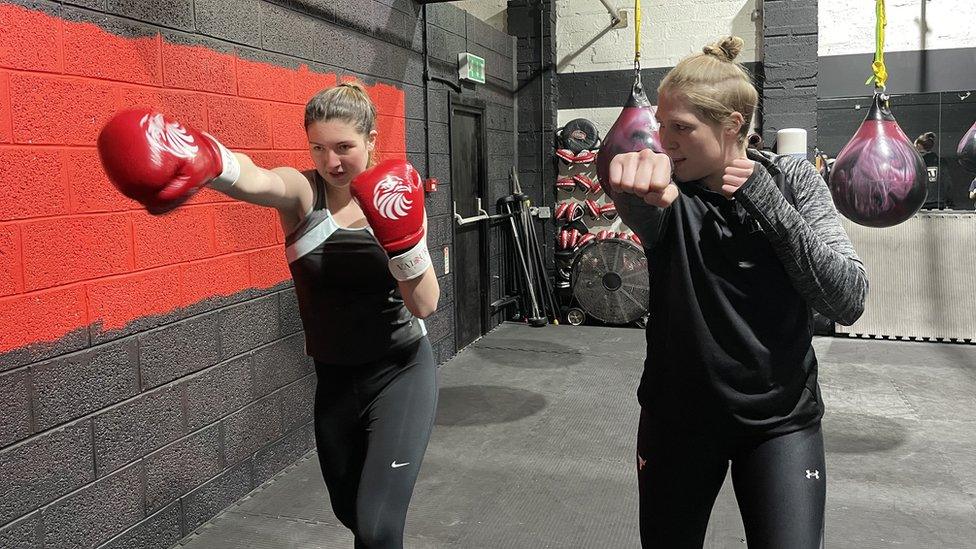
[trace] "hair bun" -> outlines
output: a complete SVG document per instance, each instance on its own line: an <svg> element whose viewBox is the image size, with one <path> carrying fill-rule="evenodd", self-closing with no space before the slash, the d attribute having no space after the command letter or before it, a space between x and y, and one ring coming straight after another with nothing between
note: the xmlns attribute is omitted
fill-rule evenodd
<svg viewBox="0 0 976 549"><path fill-rule="evenodd" d="M915 140L914 144L923 146L926 150L930 150L934 147L936 138L936 134L930 131L919 135Z"/></svg>
<svg viewBox="0 0 976 549"><path fill-rule="evenodd" d="M735 60L741 52L744 45L744 40L736 36L727 36L714 44L703 47L703 53L711 55L725 61L731 62Z"/></svg>
<svg viewBox="0 0 976 549"><path fill-rule="evenodd" d="M359 81L355 80L349 80L338 84L336 87L343 88L347 88L363 93L364 95L368 95L364 86Z"/></svg>

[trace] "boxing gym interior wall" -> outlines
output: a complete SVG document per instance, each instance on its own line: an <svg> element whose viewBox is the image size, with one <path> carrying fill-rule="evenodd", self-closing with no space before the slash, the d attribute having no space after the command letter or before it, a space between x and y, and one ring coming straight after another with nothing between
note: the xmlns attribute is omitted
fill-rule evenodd
<svg viewBox="0 0 976 549"><path fill-rule="evenodd" d="M611 14L602 3L588 0L559 0L555 5L557 26L556 63L559 104L557 126L561 127L573 119L582 118L591 120L602 137L609 131L630 95L634 79L635 33L633 2L610 3L618 7L626 26L613 25ZM645 0L642 5L640 60L645 91L652 104L656 103L658 82L682 58L697 51L720 36L734 34L743 38L745 46L738 60L755 69L763 28L757 10L758 0L681 1ZM629 230L619 218L609 220L601 217L584 216L583 221L589 233L599 234L603 231L627 234ZM571 194L559 193L556 200L583 201L590 197L602 207L610 202L604 195L575 190ZM560 165L558 177L581 175L597 180L595 166Z"/></svg>
<svg viewBox="0 0 976 549"><path fill-rule="evenodd" d="M891 2L886 7L885 62L890 70L888 86L895 94L962 90L974 87L976 76L972 70L972 56L976 38L969 23L976 15L976 4L962 0L934 2L922 1ZM823 70L820 76L821 98L835 98L863 94L863 79L851 78L851 72L863 73L863 56L874 54L875 7L869 3L852 3L839 0L818 0L819 41L818 53Z"/></svg>
<svg viewBox="0 0 976 549"><path fill-rule="evenodd" d="M310 359L305 356L300 321L283 249L283 236L273 211L237 203L206 189L178 211L155 218L112 188L99 165L94 143L100 127L121 107L152 106L209 132L231 148L248 153L260 166L312 167L302 124L304 102L317 91L351 77L363 80L379 110L379 157L407 155L423 174L439 179L437 191L427 194L428 242L441 288L439 310L426 321L439 362L456 353L451 109L461 104L480 124L486 206L508 191L508 174L515 160L514 39L449 3L424 7L411 0L286 1L218 0L49 2L44 0L0 1L0 367L0 547L167 547L313 448L311 409L315 380ZM458 86L458 53L471 52L486 60L486 84ZM501 292L501 243L492 232L487 276L495 299ZM496 311L481 328L488 330L504 318Z"/></svg>
<svg viewBox="0 0 976 549"><path fill-rule="evenodd" d="M968 183L973 178L955 162L955 146L976 117L976 99L971 92L976 89L976 38L969 23L976 15L976 4L963 0L944 1L892 2L887 9L885 60L889 77L886 88L892 95L899 123L910 139L929 131L936 134L935 151L945 162L942 176L949 178L948 196L940 199L942 206L958 210L973 210L973 203L967 196ZM854 5L836 0L819 0L819 66L818 123L821 133L817 145L830 156L837 154L863 118L863 108L870 95L863 84L870 72L869 62L874 51L874 8L871 4Z"/></svg>
<svg viewBox="0 0 976 549"><path fill-rule="evenodd" d="M939 172L946 190L909 223L908 233L889 230L884 236L848 223L848 229L871 272L877 273L863 318L852 327L836 327L839 332L860 336L971 340L975 323L962 276L971 260L970 247L958 246L959 234L971 234L973 202L967 197L971 176L955 160L955 145L976 118L976 39L968 23L976 16L976 4L959 0L947 2L914 1L888 2L885 46L888 84L897 118L910 139L929 131L935 133ZM736 2L645 2L641 46L642 77L651 103L656 102L655 86L677 60L724 34L735 33L747 42L740 59L754 74L761 101L756 121L767 146L775 148L778 129L796 127L807 131L807 151L836 156L860 125L873 90L864 83L870 74L875 46L875 2L853 3L836 0L770 0ZM558 126L578 117L591 119L603 136L611 127L628 95L633 79L634 28L613 29L609 12L600 2L557 1ZM586 224L589 231L626 231L626 226L597 219ZM582 172L592 176L592 169L562 165L558 177ZM889 252L892 240L908 251L894 260ZM557 199L582 201L587 196L576 190ZM835 327L821 318L820 333L833 333ZM633 8L633 1L616 5L625 10Z"/></svg>
<svg viewBox="0 0 976 549"><path fill-rule="evenodd" d="M615 3L626 15L627 27L611 28L611 16L601 3L584 0L563 0L556 3L558 27L557 62L560 92L559 124L581 117L593 121L602 136L610 129L630 91L633 80L634 58L634 2ZM682 57L700 50L703 45L730 33L742 37L746 43L738 61L752 65L757 59L757 44L761 37L761 26L757 26L757 0L724 0L708 2L655 0L642 2L643 22L641 29L641 64L648 95L653 104L656 100L656 84Z"/></svg>
<svg viewBox="0 0 976 549"><path fill-rule="evenodd" d="M503 33L507 33L507 22L508 16L507 12L508 0L479 0L474 2L470 1L458 2L457 6Z"/></svg>
<svg viewBox="0 0 976 549"><path fill-rule="evenodd" d="M962 245L976 230L973 201L967 195L973 176L959 164L955 147L976 118L976 43L970 22L976 17L976 4L967 0L887 2L884 56L888 76L887 85L892 112L910 141L932 131L935 147L925 156L930 188L921 211L900 225L880 231L845 222L848 233L873 279L863 315L853 326L836 326L836 332L867 337L894 337L948 341L976 341L976 317L967 288L971 285L967 274L976 258L972 246ZM871 89L864 85L875 50L875 9L872 3L852 3L835 0L820 0L818 23L820 41L817 103L818 147L827 157L836 157L860 125L871 99Z"/></svg>

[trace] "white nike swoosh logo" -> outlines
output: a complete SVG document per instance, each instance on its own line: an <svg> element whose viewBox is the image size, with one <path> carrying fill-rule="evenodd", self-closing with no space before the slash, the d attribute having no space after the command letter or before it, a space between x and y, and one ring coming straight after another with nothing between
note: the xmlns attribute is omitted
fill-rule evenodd
<svg viewBox="0 0 976 549"><path fill-rule="evenodd" d="M409 465L409 462L402 463L398 463L394 460L391 465L392 468L397 468Z"/></svg>

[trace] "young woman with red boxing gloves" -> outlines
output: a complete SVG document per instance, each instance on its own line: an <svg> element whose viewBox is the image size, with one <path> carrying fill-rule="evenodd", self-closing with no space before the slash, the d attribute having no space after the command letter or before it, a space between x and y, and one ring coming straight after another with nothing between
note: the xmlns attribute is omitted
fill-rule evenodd
<svg viewBox="0 0 976 549"><path fill-rule="evenodd" d="M437 369L422 319L436 310L440 290L426 248L423 184L419 175L405 160L391 160L375 165L376 108L360 84L346 83L318 93L306 104L305 127L315 169L303 172L287 166L268 170L256 166L246 155L230 152L213 138L152 111L128 111L117 116L101 131L98 146L106 172L123 193L142 202L154 214L177 208L199 189L207 185L239 200L276 209L286 236L285 251L294 282L306 339L306 351L314 360L318 380L314 406L314 427L319 460L335 514L355 535L355 548L401 548L406 513L433 425L437 399Z"/></svg>
<svg viewBox="0 0 976 549"><path fill-rule="evenodd" d="M623 220L638 234L647 255L651 290L645 366L637 396L642 406L637 445L641 540L644 547L702 547L711 508L730 467L749 547L815 549L823 544L826 472L821 419L824 411L817 379L817 361L812 344L812 308L840 323L851 324L862 314L867 290L866 272L839 220L827 186L810 162L747 148L747 133L759 97L746 71L734 61L744 42L731 36L680 62L660 83L657 112L662 150L620 154L611 160L607 190Z"/></svg>

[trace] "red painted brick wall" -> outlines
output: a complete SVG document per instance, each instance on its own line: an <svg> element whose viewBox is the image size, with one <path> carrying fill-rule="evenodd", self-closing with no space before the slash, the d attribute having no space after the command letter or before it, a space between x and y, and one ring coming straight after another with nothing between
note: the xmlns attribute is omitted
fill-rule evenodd
<svg viewBox="0 0 976 549"><path fill-rule="evenodd" d="M115 190L102 172L94 145L100 127L119 109L140 105L151 106L218 137L228 147L250 154L260 166L290 165L303 169L311 167L302 127L303 105L314 92L337 83L335 75L256 62L202 47L168 43L160 35L135 38L114 35L94 25L69 21L11 4L0 5L0 167L0 354L34 343L52 342L72 331L94 325L106 330L121 328L141 317L165 313L212 297L230 295L249 288L268 288L290 278L282 251L283 236L273 210L233 202L217 192L203 191L174 214L154 218ZM403 90L379 84L368 88L380 112L378 150L384 156L403 156L406 149Z"/></svg>

